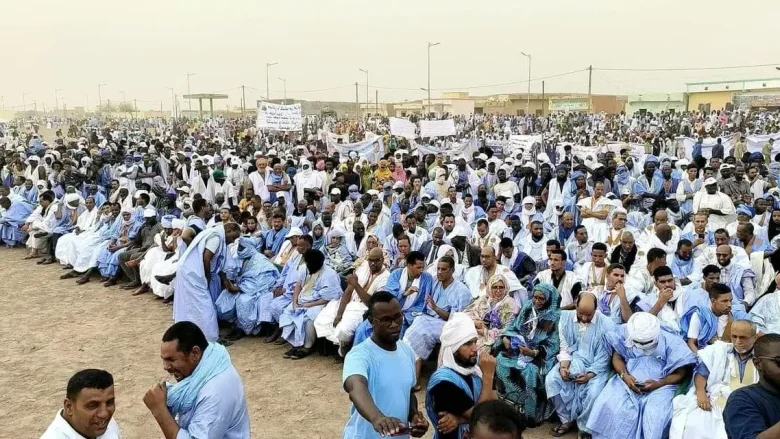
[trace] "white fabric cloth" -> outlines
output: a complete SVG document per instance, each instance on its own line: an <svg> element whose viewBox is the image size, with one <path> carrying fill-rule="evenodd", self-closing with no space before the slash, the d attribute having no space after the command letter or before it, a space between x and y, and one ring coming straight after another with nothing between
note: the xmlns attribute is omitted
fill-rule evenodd
<svg viewBox="0 0 780 439"><path fill-rule="evenodd" d="M450 315L446 323L444 324L440 338L441 342L439 365L452 369L462 375L475 375L481 378L482 374L481 369L477 365L470 367L463 367L458 364L454 357L455 352L464 344L479 337L473 321L467 314L461 312L457 312Z"/></svg>
<svg viewBox="0 0 780 439"><path fill-rule="evenodd" d="M648 348L648 344L652 344L653 340L657 343L660 331L660 322L658 318L650 313L640 312L633 314L627 323L627 334L625 344L628 348L636 347L641 349Z"/></svg>
<svg viewBox="0 0 780 439"><path fill-rule="evenodd" d="M56 415L55 418L43 434L40 439L84 439L84 437L73 429L63 417L62 414L63 410L59 410ZM102 435L97 437L97 439L117 439L121 438L120 430L118 425L113 418L109 422L106 432Z"/></svg>

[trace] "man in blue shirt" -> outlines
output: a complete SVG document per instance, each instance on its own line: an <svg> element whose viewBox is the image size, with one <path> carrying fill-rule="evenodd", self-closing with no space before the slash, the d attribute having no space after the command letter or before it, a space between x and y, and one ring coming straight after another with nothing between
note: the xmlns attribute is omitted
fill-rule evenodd
<svg viewBox="0 0 780 439"><path fill-rule="evenodd" d="M766 439L780 437L780 334L767 334L759 337L754 346L755 355L753 362L759 374L759 382L739 389L731 394L726 404L723 416L728 437L736 439Z"/></svg>
<svg viewBox="0 0 780 439"><path fill-rule="evenodd" d="M415 373L415 356L410 346L399 340L403 321L403 315L400 304L393 294L383 291L373 294L368 304L369 322L374 329L371 338L352 349L346 357L343 372L343 384L353 404L348 422L343 431L343 438L356 438L367 439L391 436L403 438L422 437L428 429L428 423L423 414L418 408L416 396L412 390L416 382Z"/></svg>

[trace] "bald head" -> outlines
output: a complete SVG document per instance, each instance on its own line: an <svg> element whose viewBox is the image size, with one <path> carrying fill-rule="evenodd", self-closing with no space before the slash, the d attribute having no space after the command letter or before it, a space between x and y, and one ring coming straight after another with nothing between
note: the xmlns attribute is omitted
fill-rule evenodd
<svg viewBox="0 0 780 439"><path fill-rule="evenodd" d="M379 273L383 270L384 266L384 256L383 252L379 247L375 247L369 251L367 259L370 271L375 274Z"/></svg>
<svg viewBox="0 0 780 439"><path fill-rule="evenodd" d="M580 323L590 323L594 317L597 306L597 299L594 294L587 292L579 295L577 299L576 308L577 318Z"/></svg>
<svg viewBox="0 0 780 439"><path fill-rule="evenodd" d="M730 264L732 257L732 250L730 245L719 245L716 249L716 258L719 264L724 267L728 266Z"/></svg>
<svg viewBox="0 0 780 439"><path fill-rule="evenodd" d="M482 266L487 269L491 269L495 266L496 262L496 257L494 248L491 246L484 246L481 250L481 255L480 255Z"/></svg>
<svg viewBox="0 0 780 439"><path fill-rule="evenodd" d="M667 243L672 237L672 231L670 226L666 223L662 223L656 226L655 231L656 235L663 243Z"/></svg>
<svg viewBox="0 0 780 439"><path fill-rule="evenodd" d="M664 210L661 210L657 211L654 217L654 222L656 226L660 225L661 224L666 224L668 221L668 215L666 211Z"/></svg>

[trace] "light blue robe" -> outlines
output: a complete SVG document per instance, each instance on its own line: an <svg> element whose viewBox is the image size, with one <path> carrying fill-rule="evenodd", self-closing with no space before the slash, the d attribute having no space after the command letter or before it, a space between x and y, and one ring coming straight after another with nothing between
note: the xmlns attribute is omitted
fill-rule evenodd
<svg viewBox="0 0 780 439"><path fill-rule="evenodd" d="M422 272L419 285L418 293L411 303L407 303L407 297L404 297L401 288L401 276L405 271L404 267L391 271L384 289L394 295L400 301L404 316L404 323L402 326L402 333L411 325L415 318L423 312L426 297L432 293L433 289L433 278L428 272ZM408 288L413 282L409 281L406 286Z"/></svg>
<svg viewBox="0 0 780 439"><path fill-rule="evenodd" d="M214 438L227 439L245 439L251 437L250 424L242 380L232 364L229 368L210 379L199 391L193 408L177 417L177 422L180 428L176 439ZM176 301L180 297L177 292Z"/></svg>
<svg viewBox="0 0 780 439"><path fill-rule="evenodd" d="M245 334L255 334L259 329L260 323L270 319L270 313L269 306L273 295L271 287L279 275L278 270L265 256L257 252L254 246L247 245L238 254L238 260L240 264L240 271L235 283L241 292L233 293L223 289L215 303L219 319L235 323Z"/></svg>
<svg viewBox="0 0 780 439"><path fill-rule="evenodd" d="M693 306L686 311L680 318L681 335L687 342L691 319L694 314L698 314L700 323L700 328L697 340L697 348L702 349L707 346L709 341L717 335L718 325L718 319L714 314L709 307L697 306Z"/></svg>
<svg viewBox="0 0 780 439"><path fill-rule="evenodd" d="M597 311L593 320L586 330L581 341L578 340L578 331L575 310L561 311L561 317L559 321L559 333L568 345L568 352L572 358L569 365L569 374L575 376L581 373L594 373L595 377L583 385L577 384L572 381L564 381L560 375L560 363L556 364L546 376L545 385L548 398L553 399L557 412L564 423L576 420L579 430L591 433L587 426L590 413L596 398L603 389L612 374L611 354L603 342L604 334L614 331L616 324L606 316Z"/></svg>
<svg viewBox="0 0 780 439"><path fill-rule="evenodd" d="M435 409L435 403L434 398L431 394L432 389L441 382L448 382L454 384L467 395L471 396L475 406L482 391L482 378L476 375L472 376L472 388L470 388L467 382L455 371L447 367L441 367L432 374L429 380L426 391L425 405L427 414L434 426L438 425L436 421L439 417ZM457 435L458 439L463 439L465 433L469 431L469 423L463 423L458 426ZM434 432L433 439L439 439L438 429L433 428Z"/></svg>
<svg viewBox="0 0 780 439"><path fill-rule="evenodd" d="M322 272L311 288L310 295L298 294L298 306L294 309L290 303L279 318L279 325L282 330L282 337L294 347L302 347L305 340L305 332L304 325L308 322L314 322L317 316L326 305L321 305L308 308L301 307L301 305L323 299L328 301L339 300L342 294L340 279L337 273L331 268L325 265L321 268ZM309 278L308 275L299 280L303 286Z"/></svg>
<svg viewBox="0 0 780 439"><path fill-rule="evenodd" d="M268 323L278 323L282 314L292 300L295 286L299 279L306 276L306 268L301 255L297 251L295 256L290 258L284 266L272 289L280 287L285 291L281 296L272 298L269 305Z"/></svg>
<svg viewBox="0 0 780 439"><path fill-rule="evenodd" d="M4 242L7 247L12 247L24 240L24 233L21 228L29 217L34 209L32 205L25 202L13 202L0 219L0 239Z"/></svg>
<svg viewBox="0 0 780 439"><path fill-rule="evenodd" d="M113 253L108 250L108 242L106 245L102 246L99 251L97 257L97 267L104 278L110 278L116 276L119 266L119 256L127 250L127 248L123 248L115 251ZM135 220L128 228L126 239L129 241L134 240L144 223ZM120 222L120 229L116 234L112 236L109 242L118 240L120 238L122 217L120 215L118 218Z"/></svg>
<svg viewBox="0 0 780 439"><path fill-rule="evenodd" d="M593 438L628 439L661 439L668 436L673 412L672 401L678 385L667 385L646 394L637 394L630 390L618 375L613 375L595 401L586 427L593 432ZM604 343L610 355L616 351L626 362L627 371L640 383L650 379L658 381L681 367L696 365L697 359L679 335L661 327L657 346L650 355L646 355L636 348L627 348L625 344L627 333L627 325L622 325L615 330L604 335Z"/></svg>
<svg viewBox="0 0 780 439"><path fill-rule="evenodd" d="M216 310L213 303L221 290L221 281L218 274L223 269L227 255L224 227L220 225L202 231L197 235L179 258L174 285L175 297L173 309L173 317L175 322L184 321L190 321L196 324L202 330L209 341L216 341L219 337ZM219 236L220 244L211 260L210 271L210 282L207 282L206 274L203 265L203 255L206 250L206 241L210 236Z"/></svg>
<svg viewBox="0 0 780 439"><path fill-rule="evenodd" d="M118 239L120 228L121 230L122 219L120 215L115 218L110 218L106 221L102 222L94 232L90 232L80 236L76 244L76 258L73 264L74 270L81 273L86 271L91 268L97 267L97 260L101 250L109 244L112 239Z"/></svg>
<svg viewBox="0 0 780 439"><path fill-rule="evenodd" d="M289 229L285 228L281 228L278 232L273 229L266 231L263 235L263 243L261 246L261 252L266 250L270 250L274 256L278 254L281 248Z"/></svg>
<svg viewBox="0 0 780 439"><path fill-rule="evenodd" d="M445 321L425 303L422 314L416 317L405 333L404 339L414 350L417 358L426 359L430 356L434 348L440 341L441 334ZM437 279L433 287L433 299L437 306L447 312L451 313L458 312L466 308L471 302L472 296L468 288L462 281L454 280L446 289Z"/></svg>

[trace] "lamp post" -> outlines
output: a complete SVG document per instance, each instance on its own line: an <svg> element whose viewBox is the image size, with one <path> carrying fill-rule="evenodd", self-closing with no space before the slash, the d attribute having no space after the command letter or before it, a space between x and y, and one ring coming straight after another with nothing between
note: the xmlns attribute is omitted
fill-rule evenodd
<svg viewBox="0 0 780 439"><path fill-rule="evenodd" d="M21 111L25 112L26 110L26 105L25 96L30 93L26 92L25 92L21 94L22 99L23 103L23 110Z"/></svg>
<svg viewBox="0 0 780 439"><path fill-rule="evenodd" d="M269 73L270 67L278 64L278 62L273 62L275 63L266 63L266 98L269 102L270 101L269 80Z"/></svg>
<svg viewBox="0 0 780 439"><path fill-rule="evenodd" d="M528 79L527 92L527 96L526 115L529 115L530 107L530 97L531 75L531 55L524 52L521 52L522 55L528 58Z"/></svg>
<svg viewBox="0 0 780 439"><path fill-rule="evenodd" d="M366 75L366 101L367 107L366 106L367 110L370 102L369 91L369 71L366 69L359 69L359 71L364 72Z"/></svg>
<svg viewBox="0 0 780 439"><path fill-rule="evenodd" d="M286 85L286 79L279 77L278 78L279 80L283 82L284 88L284 99L286 105L287 94Z"/></svg>
<svg viewBox="0 0 780 439"><path fill-rule="evenodd" d="M175 94L174 89L170 87L167 87L165 88L171 92L172 108L172 110L174 118L176 117L176 111L175 98Z"/></svg>
<svg viewBox="0 0 780 439"><path fill-rule="evenodd" d="M429 109L430 111L431 103L431 99L430 92L431 88L430 81L430 51L431 47L436 46L440 44L440 42L433 43L429 42L427 44L428 50L427 54L428 80L427 93L428 91L428 101Z"/></svg>
<svg viewBox="0 0 780 439"><path fill-rule="evenodd" d="M64 89L55 89L55 116L57 115L59 103L58 93Z"/></svg>
<svg viewBox="0 0 780 439"><path fill-rule="evenodd" d="M187 84L188 104L188 109L191 113L192 110L191 105L191 100L189 97L190 93L191 95L190 88L190 77L196 75L196 73L188 73L186 74L187 78Z"/></svg>

